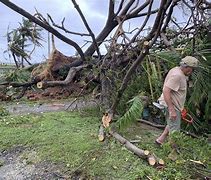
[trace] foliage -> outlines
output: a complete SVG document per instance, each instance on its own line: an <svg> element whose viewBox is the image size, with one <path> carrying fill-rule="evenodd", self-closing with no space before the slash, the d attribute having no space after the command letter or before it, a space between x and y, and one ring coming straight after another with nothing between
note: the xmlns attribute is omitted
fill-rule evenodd
<svg viewBox="0 0 211 180"><path fill-rule="evenodd" d="M149 84L146 80L146 76L147 76L146 72L144 71L142 67L140 67L137 71L135 75L133 76L131 81L128 85L121 99L117 109L119 114L122 115L126 112L127 106L127 102L131 100L132 98L133 97L141 93L141 92L145 92L145 95L148 96L150 95L150 92L148 92L149 88Z"/></svg>
<svg viewBox="0 0 211 180"><path fill-rule="evenodd" d="M9 112L2 106L0 106L0 118L5 116L9 115Z"/></svg>
<svg viewBox="0 0 211 180"><path fill-rule="evenodd" d="M11 82L21 82L19 83L24 82L28 82L31 75L31 72L25 69L20 69L22 70L16 70L9 72L4 75L6 79L6 81Z"/></svg>
<svg viewBox="0 0 211 180"><path fill-rule="evenodd" d="M196 43L195 50L197 55L198 55L200 62L200 67L197 71L193 73L192 79L193 83L193 87L189 89L189 98L187 104L195 119L198 121L202 122L202 125L195 130L199 131L203 131L202 130L206 132L210 131L211 133L211 129L209 127L209 122L211 119L211 110L210 112L211 104L211 95L210 91L211 87L211 83L210 79L211 75L211 63L210 58L211 60L211 55L210 51L211 43L207 38L207 36L206 35L204 39L196 39ZM189 48L190 50L190 47L186 47Z"/></svg>
<svg viewBox="0 0 211 180"><path fill-rule="evenodd" d="M160 65L157 58L152 59L151 56L148 56L146 60L143 64L143 68L146 72L149 86L150 90L149 92L151 99L152 102L156 101L158 98L160 96L162 87L161 88L162 83L162 79Z"/></svg>
<svg viewBox="0 0 211 180"><path fill-rule="evenodd" d="M143 111L144 106L143 99L142 100L143 93L141 94L136 96L132 99L129 102L128 100L128 104L131 104L130 107L120 119L118 119L117 123L120 129L123 129L121 128L126 127L133 122L135 122L141 115Z"/></svg>
<svg viewBox="0 0 211 180"><path fill-rule="evenodd" d="M22 18L22 23L19 23L19 27L8 32L7 34L8 48L7 52L11 53L14 59L14 61L17 67L22 66L23 68L23 59L27 61L29 64L29 61L28 61L35 48L35 46L42 46L40 42L38 41L42 40L41 33L42 29L27 19ZM33 48L28 48L32 45L33 43Z"/></svg>

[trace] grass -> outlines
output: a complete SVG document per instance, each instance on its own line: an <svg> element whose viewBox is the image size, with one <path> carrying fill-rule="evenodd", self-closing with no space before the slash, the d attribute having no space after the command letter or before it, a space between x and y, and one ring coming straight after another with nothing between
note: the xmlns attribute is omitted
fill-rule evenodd
<svg viewBox="0 0 211 180"><path fill-rule="evenodd" d="M73 175L78 173L86 179L113 179L118 180L153 179L193 179L199 176L198 173L203 171L196 168L198 167L190 161L190 159L202 162L206 167L205 169L211 169L211 149L206 142L206 139L193 139L184 135L179 133L172 136L173 141L177 143L180 148L180 154L176 154L176 160L172 161L169 157L172 151L170 140L162 148L158 148L154 143L154 139L159 135L160 131L142 124L137 123L126 129L120 133L129 140L139 139L141 143L135 144L140 148L149 150L165 160L166 164L164 169L158 169L149 166L147 162L139 158L130 152L112 137L108 137L104 142L98 142L97 136L101 115L95 110L91 109L80 112L57 112L29 115L11 116L2 116L0 119L0 130L1 134L0 139L0 151L7 150L19 146L29 148L36 152L39 157L39 161L49 161L54 163L63 165L63 172L68 175ZM208 174L204 170L202 174ZM199 169L204 169L203 166Z"/></svg>

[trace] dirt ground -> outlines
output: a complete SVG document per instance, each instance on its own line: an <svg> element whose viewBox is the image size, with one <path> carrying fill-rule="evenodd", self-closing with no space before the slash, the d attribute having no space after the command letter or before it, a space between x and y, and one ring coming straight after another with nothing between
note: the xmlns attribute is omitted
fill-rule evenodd
<svg viewBox="0 0 211 180"><path fill-rule="evenodd" d="M49 162L39 162L39 158L35 151L33 150L25 149L22 147L16 147L7 151L1 152L0 157L1 166L0 169L0 180L18 180L39 179L63 179L59 171L60 167L59 165L55 165Z"/></svg>
<svg viewBox="0 0 211 180"><path fill-rule="evenodd" d="M65 100L52 100L48 102L42 103L44 102L38 102L31 105L20 102L13 104L6 105L5 107L9 112L11 114L23 114L40 113L56 111L62 111L69 110L67 111L77 110L82 109L80 108L95 106L97 105L97 101L95 100L90 100L88 101L84 99L67 99Z"/></svg>

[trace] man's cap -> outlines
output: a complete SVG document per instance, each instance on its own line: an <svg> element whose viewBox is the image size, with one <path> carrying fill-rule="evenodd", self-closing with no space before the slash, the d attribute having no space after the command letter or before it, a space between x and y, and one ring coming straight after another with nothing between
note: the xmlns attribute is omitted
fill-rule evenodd
<svg viewBox="0 0 211 180"><path fill-rule="evenodd" d="M181 61L180 64L180 65L185 66L194 67L192 68L197 68L199 66L199 62L198 59L194 58L196 57L189 56L184 57Z"/></svg>

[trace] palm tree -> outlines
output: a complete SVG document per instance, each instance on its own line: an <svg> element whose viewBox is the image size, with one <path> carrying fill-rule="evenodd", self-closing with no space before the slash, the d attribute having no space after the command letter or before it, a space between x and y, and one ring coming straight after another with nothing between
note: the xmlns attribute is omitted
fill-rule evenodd
<svg viewBox="0 0 211 180"><path fill-rule="evenodd" d="M42 31L42 28L39 27L27 19L22 18L22 23L19 23L20 26L16 29L14 29L11 31L7 33L8 48L8 52L10 52L13 58L17 68L22 67L24 67L24 60L30 65L31 65L30 61L30 57L33 52L34 51L36 46L42 46L42 45L39 41L44 39L41 36L40 32ZM28 47L30 46L33 45L33 48L29 49Z"/></svg>

